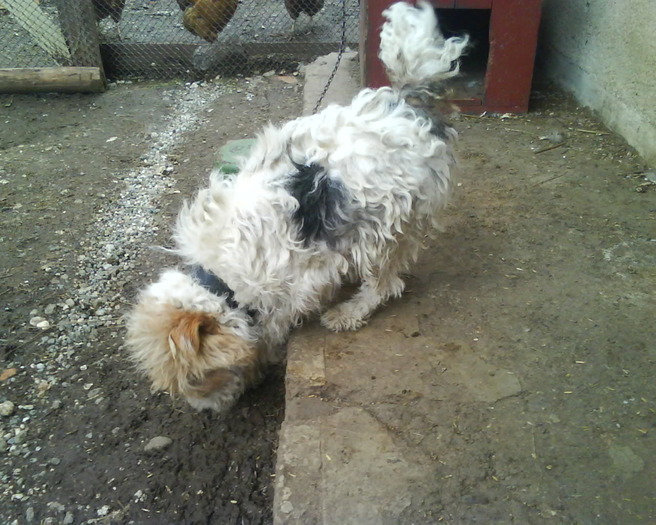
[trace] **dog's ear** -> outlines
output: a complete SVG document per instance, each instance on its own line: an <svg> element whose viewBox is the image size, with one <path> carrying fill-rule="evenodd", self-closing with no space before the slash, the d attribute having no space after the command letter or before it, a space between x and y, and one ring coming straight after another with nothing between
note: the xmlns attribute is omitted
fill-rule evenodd
<svg viewBox="0 0 656 525"><path fill-rule="evenodd" d="M189 360L197 356L202 350L202 340L204 336L217 334L220 332L218 323L216 319L210 315L200 312L182 312L175 320L169 334L168 341L170 351L174 360L182 359Z"/></svg>
<svg viewBox="0 0 656 525"><path fill-rule="evenodd" d="M175 311L171 320L168 336L168 349L171 355L164 366L170 374L165 384L157 389L166 389L175 394L182 394L192 406L199 409L210 408L222 410L231 405L244 390L247 385L254 384L261 374L261 364L257 347L250 341L222 329L218 320L212 315L203 312Z"/></svg>

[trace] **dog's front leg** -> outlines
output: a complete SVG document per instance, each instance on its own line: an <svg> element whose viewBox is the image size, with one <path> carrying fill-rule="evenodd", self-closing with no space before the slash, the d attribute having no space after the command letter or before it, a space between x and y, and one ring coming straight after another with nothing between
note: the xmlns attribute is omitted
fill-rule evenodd
<svg viewBox="0 0 656 525"><path fill-rule="evenodd" d="M368 317L382 304L392 297L400 297L406 285L400 277L393 275L384 280L372 279L364 281L354 296L350 299L331 308L322 315L320 324L329 329L335 331L357 330L365 324Z"/></svg>

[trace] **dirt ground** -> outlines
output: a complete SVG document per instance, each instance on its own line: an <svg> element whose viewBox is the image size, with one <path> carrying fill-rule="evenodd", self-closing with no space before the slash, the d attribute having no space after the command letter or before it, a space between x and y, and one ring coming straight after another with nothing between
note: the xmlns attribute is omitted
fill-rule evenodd
<svg viewBox="0 0 656 525"><path fill-rule="evenodd" d="M0 96L0 198L2 218L0 237L0 344L0 521L7 523L270 523L276 443L284 409L283 370L278 369L225 416L194 412L162 395L151 395L144 381L133 372L122 351L122 317L140 286L173 260L149 247L167 244L171 223L182 198L192 195L212 166L216 150L228 140L250 136L269 120L277 122L301 114L300 83L292 74L276 74L203 85L153 84L115 85L105 94L90 96ZM596 516L624 516L623 524L656 520L649 473L653 474L654 428L653 337L656 189L644 179L647 169L631 149L567 99L539 91L527 117L460 117L463 186L448 214L446 233L421 260L415 274L429 279L409 278L409 294L391 309L410 308L420 319L409 335L464 342L464 334L479 334L466 346L485 346L487 359L522 376L523 390L495 407L504 417L490 417L491 409L444 398L441 410L460 414L448 435L453 455L436 459L465 474L436 479L442 498L432 516L448 515L448 523L513 521L492 511L481 521L480 507L519 486L525 499L545 516L570 516L567 522L612 523ZM437 423L413 417L411 389L404 411L383 414L408 436L425 434ZM532 469L514 459L521 451L541 458ZM158 435L171 439L166 447L146 452L145 446ZM525 321L515 334L502 323L504 316ZM600 463L611 465L608 478L591 468ZM448 310L452 324L445 324L439 312ZM417 442L417 450L430 449L430 441ZM524 451L529 433L533 449ZM426 292L413 297L413 286ZM455 248L440 251L440 242Z"/></svg>
<svg viewBox="0 0 656 525"><path fill-rule="evenodd" d="M417 432L429 434L423 444L429 451L431 439L441 439L446 451L439 462L441 515L449 523L653 523L656 519L656 502L649 480L655 477L656 388L652 380L655 355L653 320L656 306L656 176L629 147L570 100L543 88L534 93L531 114L523 118L481 119L466 117L460 123L463 185L448 215L445 235L437 239L416 270L415 288L427 283L427 288L407 298L419 314L419 332L441 342L445 365L457 361L461 367L451 380L462 388L444 390L445 400ZM501 371L516 378L515 390L494 392ZM450 421L452 427L437 437L429 431L432 423ZM412 433L412 411L393 417ZM489 369L488 381L481 376Z"/></svg>

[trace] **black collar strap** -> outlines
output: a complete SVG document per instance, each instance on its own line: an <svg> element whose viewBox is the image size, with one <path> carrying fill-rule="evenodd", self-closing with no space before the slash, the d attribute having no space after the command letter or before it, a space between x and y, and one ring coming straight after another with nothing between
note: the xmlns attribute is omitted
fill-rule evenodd
<svg viewBox="0 0 656 525"><path fill-rule="evenodd" d="M191 265L192 276L199 284L213 294L219 296L224 296L227 304L234 309L242 309L242 306L234 299L235 293L225 282L212 272L206 270L199 265ZM255 311L246 309L247 314L253 319L255 315Z"/></svg>

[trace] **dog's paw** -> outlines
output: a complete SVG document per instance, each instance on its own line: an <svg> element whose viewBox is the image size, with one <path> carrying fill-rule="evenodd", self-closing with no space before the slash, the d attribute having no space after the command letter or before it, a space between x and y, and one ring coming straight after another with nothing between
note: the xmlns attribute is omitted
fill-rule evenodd
<svg viewBox="0 0 656 525"><path fill-rule="evenodd" d="M366 321L360 317L354 316L346 308L338 306L327 311L321 316L321 324L327 329L338 332L343 331L353 331L357 330L367 323Z"/></svg>

